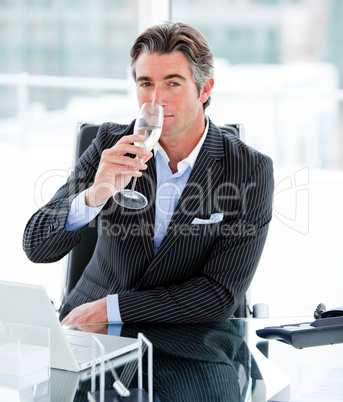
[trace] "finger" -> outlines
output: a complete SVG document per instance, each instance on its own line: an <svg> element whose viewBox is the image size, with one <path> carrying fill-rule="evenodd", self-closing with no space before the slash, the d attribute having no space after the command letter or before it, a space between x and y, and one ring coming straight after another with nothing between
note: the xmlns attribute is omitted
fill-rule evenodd
<svg viewBox="0 0 343 402"><path fill-rule="evenodd" d="M62 320L61 324L63 325L67 325L72 324L75 320L75 315L77 318L78 312L78 307L76 307Z"/></svg>
<svg viewBox="0 0 343 402"><path fill-rule="evenodd" d="M124 143L131 143L144 141L145 137L144 135L138 134L132 134L130 135L125 135L120 138L117 143L117 144Z"/></svg>
<svg viewBox="0 0 343 402"><path fill-rule="evenodd" d="M68 315L61 321L61 325L68 325L69 317L69 315Z"/></svg>
<svg viewBox="0 0 343 402"><path fill-rule="evenodd" d="M136 155L140 158L142 158L148 155L149 151L146 149L136 145L124 143L125 144L117 144L111 148L109 148L103 151L102 156L120 156L128 154Z"/></svg>
<svg viewBox="0 0 343 402"><path fill-rule="evenodd" d="M154 153L150 152L143 158L142 162L145 164L148 160L152 158L153 154Z"/></svg>
<svg viewBox="0 0 343 402"><path fill-rule="evenodd" d="M129 145L135 147L137 146L132 144L137 143L139 143L144 141L146 136L137 134L133 134L131 135L127 135L123 136L112 148L109 149L120 149L117 147L126 147Z"/></svg>
<svg viewBox="0 0 343 402"><path fill-rule="evenodd" d="M106 168L111 169L116 173L120 173L124 169L134 170L136 169L143 170L147 169L146 163L139 158L133 158L128 156L122 155L111 155L105 154L101 161L102 164L106 164Z"/></svg>

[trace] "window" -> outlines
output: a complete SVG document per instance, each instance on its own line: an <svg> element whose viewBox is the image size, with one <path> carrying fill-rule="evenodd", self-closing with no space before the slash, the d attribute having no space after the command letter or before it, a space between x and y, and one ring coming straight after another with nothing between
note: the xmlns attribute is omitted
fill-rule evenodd
<svg viewBox="0 0 343 402"><path fill-rule="evenodd" d="M342 21L343 7L339 0L314 2L302 0L294 1L263 0L227 1L215 0L198 2L181 0L172 0L172 19L193 25L206 35L215 55L215 87L208 113L212 120L219 124L236 122L243 123L246 129L246 142L273 157L275 171L274 213L266 246L252 286L252 302L267 302L271 308L271 314L312 314L317 304L322 301L331 306L341 305L341 291L338 284L343 279L339 241L343 224L343 93L342 89L343 63L341 48L343 37Z"/></svg>

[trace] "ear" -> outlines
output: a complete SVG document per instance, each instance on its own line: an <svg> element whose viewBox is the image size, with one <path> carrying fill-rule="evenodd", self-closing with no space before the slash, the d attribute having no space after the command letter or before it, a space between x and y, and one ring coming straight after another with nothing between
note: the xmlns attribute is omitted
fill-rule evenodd
<svg viewBox="0 0 343 402"><path fill-rule="evenodd" d="M207 79L207 80L200 94L200 99L201 103L205 103L209 97L214 84L214 80L212 76L211 78Z"/></svg>

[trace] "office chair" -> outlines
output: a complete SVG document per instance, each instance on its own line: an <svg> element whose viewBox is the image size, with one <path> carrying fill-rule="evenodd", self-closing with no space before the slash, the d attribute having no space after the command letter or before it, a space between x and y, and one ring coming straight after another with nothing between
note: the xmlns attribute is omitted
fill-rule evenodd
<svg viewBox="0 0 343 402"><path fill-rule="evenodd" d="M63 291L62 300L68 295L75 286L82 274L84 269L87 265L91 258L97 241L97 229L96 225L90 225L85 234L78 245L75 246L69 253L67 259L67 263L65 283L65 287ZM84 124L79 124L78 128L75 157L76 162L95 138L100 125L86 123ZM246 294L234 313L235 318L247 317L251 315L247 301L247 297ZM220 128L240 138L240 137L245 127L241 124L227 124L220 127Z"/></svg>

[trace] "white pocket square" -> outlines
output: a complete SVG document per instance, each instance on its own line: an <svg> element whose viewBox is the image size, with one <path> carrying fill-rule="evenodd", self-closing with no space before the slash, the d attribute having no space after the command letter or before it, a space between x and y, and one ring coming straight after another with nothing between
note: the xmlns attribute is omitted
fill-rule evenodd
<svg viewBox="0 0 343 402"><path fill-rule="evenodd" d="M212 224L221 222L223 220L224 214L222 213L214 213L213 215L212 213L209 219L205 219L195 218L192 222L192 224Z"/></svg>

